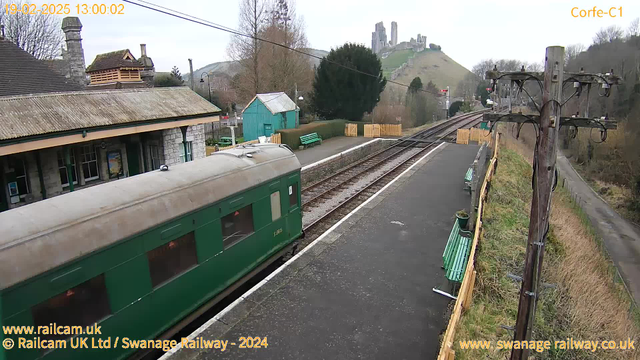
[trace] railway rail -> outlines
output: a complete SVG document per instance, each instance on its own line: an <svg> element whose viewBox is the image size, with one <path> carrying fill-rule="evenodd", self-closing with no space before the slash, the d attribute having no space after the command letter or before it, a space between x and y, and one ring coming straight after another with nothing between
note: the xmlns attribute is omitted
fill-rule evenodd
<svg viewBox="0 0 640 360"><path fill-rule="evenodd" d="M346 198L340 199L335 206L326 206L321 215L305 223L305 215L309 213L303 213L303 224L306 235L304 239L300 239L297 245L297 251L301 250L350 212L383 187L399 174L417 161L426 153L460 128L473 126L481 121L483 112L476 112L456 117L415 134L398 140L396 144L375 153L325 178L313 183L302 189L302 209L321 208L322 204L334 199L336 195L346 191L350 192ZM276 256L280 259L258 268L248 275L248 280L240 286L233 286L211 301L217 303L207 310L198 312L189 317L176 326L172 334L162 338L172 338L178 340L188 335L241 296L248 290L282 265L292 253L285 254L284 250ZM148 360L157 359L165 353L158 350L141 351L130 358ZM354 189L348 185L356 185L364 179L366 183Z"/></svg>
<svg viewBox="0 0 640 360"><path fill-rule="evenodd" d="M303 225L306 236L300 241L299 248L303 248L327 230L343 217L383 187L399 174L421 158L424 154L461 128L473 126L482 120L482 111L463 115L400 140L391 147L381 150L327 178L311 184L302 190L303 208ZM335 205L322 207L323 203L334 201ZM356 186L364 177L368 177L361 186ZM311 215L320 207L320 215ZM371 179L371 172L380 171ZM336 200L340 195L344 196Z"/></svg>

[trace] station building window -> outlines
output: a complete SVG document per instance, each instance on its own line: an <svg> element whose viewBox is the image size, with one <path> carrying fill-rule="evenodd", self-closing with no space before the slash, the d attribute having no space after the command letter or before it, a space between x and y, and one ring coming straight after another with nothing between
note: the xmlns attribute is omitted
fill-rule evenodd
<svg viewBox="0 0 640 360"><path fill-rule="evenodd" d="M95 180L99 178L99 174L97 160L97 155L94 147L90 145L86 145L81 147L81 164L84 177L85 181Z"/></svg>
<svg viewBox="0 0 640 360"><path fill-rule="evenodd" d="M9 158L9 168L13 168L15 176L15 180L17 187L17 193L21 198L25 195L30 193L31 189L30 190L29 183L27 173L27 163L22 158L13 156ZM12 196L15 194L9 194Z"/></svg>
<svg viewBox="0 0 640 360"><path fill-rule="evenodd" d="M298 204L297 187L297 183L293 184L289 185L288 189L289 193L289 202L290 208L295 208Z"/></svg>
<svg viewBox="0 0 640 360"><path fill-rule="evenodd" d="M179 145L181 153L180 157L182 160L182 162L192 161L193 160L192 155L192 142L190 141L186 143L186 148L187 152L186 161L185 158L185 147L183 143L180 143Z"/></svg>
<svg viewBox="0 0 640 360"><path fill-rule="evenodd" d="M149 152L151 164L151 170L158 170L162 164L161 165L160 149L158 145L149 145Z"/></svg>
<svg viewBox="0 0 640 360"><path fill-rule="evenodd" d="M252 205L248 205L225 216L221 220L222 224L223 246L226 249L237 243L254 232L252 209Z"/></svg>
<svg viewBox="0 0 640 360"><path fill-rule="evenodd" d="M278 191L271 194L270 199L271 203L271 207L272 221L275 221L281 217L280 191Z"/></svg>
<svg viewBox="0 0 640 360"><path fill-rule="evenodd" d="M58 150L57 154L59 171L62 187L68 187L69 183L68 174L65 162L63 152ZM72 169L72 174L73 184L77 184L77 174L75 158L74 152L70 150L70 161Z"/></svg>
<svg viewBox="0 0 640 360"><path fill-rule="evenodd" d="M189 233L147 252L152 284L154 288L184 272L197 264L197 253L194 232Z"/></svg>
<svg viewBox="0 0 640 360"><path fill-rule="evenodd" d="M110 307L104 274L101 274L75 287L69 289L39 304L32 307L32 313L34 326L49 326L49 324L54 323L58 326L81 326L84 331L87 327L103 319L112 313ZM45 339L64 339L74 335L38 335Z"/></svg>

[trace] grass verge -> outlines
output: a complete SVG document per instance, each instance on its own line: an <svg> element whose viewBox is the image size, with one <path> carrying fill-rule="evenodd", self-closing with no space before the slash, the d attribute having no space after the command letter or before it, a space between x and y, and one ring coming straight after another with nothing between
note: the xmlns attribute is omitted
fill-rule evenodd
<svg viewBox="0 0 640 360"><path fill-rule="evenodd" d="M632 310L630 301L587 218L563 188L558 188L553 196L550 231L545 251L542 282L555 284L556 288L543 290L539 299L532 339L556 341L571 338L578 340L615 340L638 339L639 329L636 311ZM507 273L521 275L528 231L532 172L530 163L513 150L503 148L500 152L497 172L494 176L483 220L484 236L479 243L477 258L477 275L473 303L460 322L454 343L457 359L506 359L510 351L496 349L460 350L458 340L491 340L495 344L498 340L511 341L513 333L503 329L500 325L515 325L520 284L508 278ZM531 353L538 359L634 359L640 357L639 350L560 350L553 347L549 350Z"/></svg>

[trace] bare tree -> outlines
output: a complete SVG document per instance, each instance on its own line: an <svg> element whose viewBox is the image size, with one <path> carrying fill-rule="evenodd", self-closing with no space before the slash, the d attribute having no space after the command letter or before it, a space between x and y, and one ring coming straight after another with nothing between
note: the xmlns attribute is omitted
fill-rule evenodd
<svg viewBox="0 0 640 360"><path fill-rule="evenodd" d="M296 84L298 89L305 92L311 90L313 71L309 59L304 55L282 47L266 43L263 59L266 65L264 80L268 91L283 91L293 97ZM268 23L263 30L262 37L273 42L284 45L286 47L299 50L306 50L308 45L305 33L303 20L297 16L294 3L290 0L276 0L272 5L269 12L270 16Z"/></svg>
<svg viewBox="0 0 640 360"><path fill-rule="evenodd" d="M635 18L630 24L627 30L627 37L629 38L633 36L639 36L640 34L640 18Z"/></svg>
<svg viewBox="0 0 640 360"><path fill-rule="evenodd" d="M235 35L232 38L227 51L231 59L240 63L242 69L235 85L238 89L241 97L245 100L249 100L252 95L259 93L261 89L260 78L260 69L259 58L262 48L261 42L257 40L263 28L267 14L263 0L243 0L240 5L239 25L238 30L243 34L249 35L250 37Z"/></svg>
<svg viewBox="0 0 640 360"><path fill-rule="evenodd" d="M61 21L57 16L49 14L24 14L21 12L12 13L11 9L22 9L23 5L27 6L29 2L6 0L0 0L0 24L5 25L5 35L7 39L15 44L38 59L52 59L58 57L61 53L61 48L64 38L61 29Z"/></svg>
<svg viewBox="0 0 640 360"><path fill-rule="evenodd" d="M612 43L615 41L623 38L623 30L619 27L615 25L605 28L600 29L596 34L593 39L593 43L597 45L607 43Z"/></svg>
<svg viewBox="0 0 640 360"><path fill-rule="evenodd" d="M568 45L565 49L565 64L563 65L568 66L569 62L577 58L580 53L586 50L585 46L582 44L577 43L579 44L574 44Z"/></svg>
<svg viewBox="0 0 640 360"><path fill-rule="evenodd" d="M472 72L481 79L484 79L487 71L492 70L496 62L492 59L486 59L481 61L472 68Z"/></svg>

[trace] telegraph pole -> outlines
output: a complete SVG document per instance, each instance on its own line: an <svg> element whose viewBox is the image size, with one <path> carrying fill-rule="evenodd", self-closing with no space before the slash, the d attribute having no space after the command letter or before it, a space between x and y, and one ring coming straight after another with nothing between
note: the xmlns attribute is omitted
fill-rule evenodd
<svg viewBox="0 0 640 360"><path fill-rule="evenodd" d="M548 231L552 189L553 189L556 166L558 136L560 125L560 106L562 99L564 52L564 47L555 46L546 48L546 56L541 109L539 125L539 137L534 156L534 184L528 238L522 282L519 299L518 313L515 328L514 341L524 341L530 339L537 301L539 296L539 283L542 267L546 236ZM512 349L511 360L528 359L528 349Z"/></svg>
<svg viewBox="0 0 640 360"><path fill-rule="evenodd" d="M565 102L574 96L580 96L583 88L587 88L587 97L593 84L601 85L607 97L610 93L610 86L620 84L620 78L611 73L601 74L589 74L581 70L579 73L564 73L564 47L553 46L546 49L545 66L545 73L527 73L524 68L519 72L500 73L496 68L487 72L487 78L492 80L501 103L500 88L497 83L499 79L510 80L511 88L514 84L522 88L528 79L543 80L542 89L542 104L538 108L540 115L524 115L520 113L512 113L510 108L508 113L489 113L484 115L484 119L492 122L496 121L522 123L533 122L536 129L536 146L534 152L534 176L529 229L524 268L522 278L516 277L521 283L517 316L514 331L514 341L521 343L530 340L535 318L537 302L540 296L540 283L546 238L549 228L551 197L556 181L556 165L559 131L562 126L586 127L599 129L605 136L607 129L617 129L616 121L608 119L591 119L587 117L561 117L563 83L572 82L576 91ZM512 349L510 360L528 360L529 349Z"/></svg>

